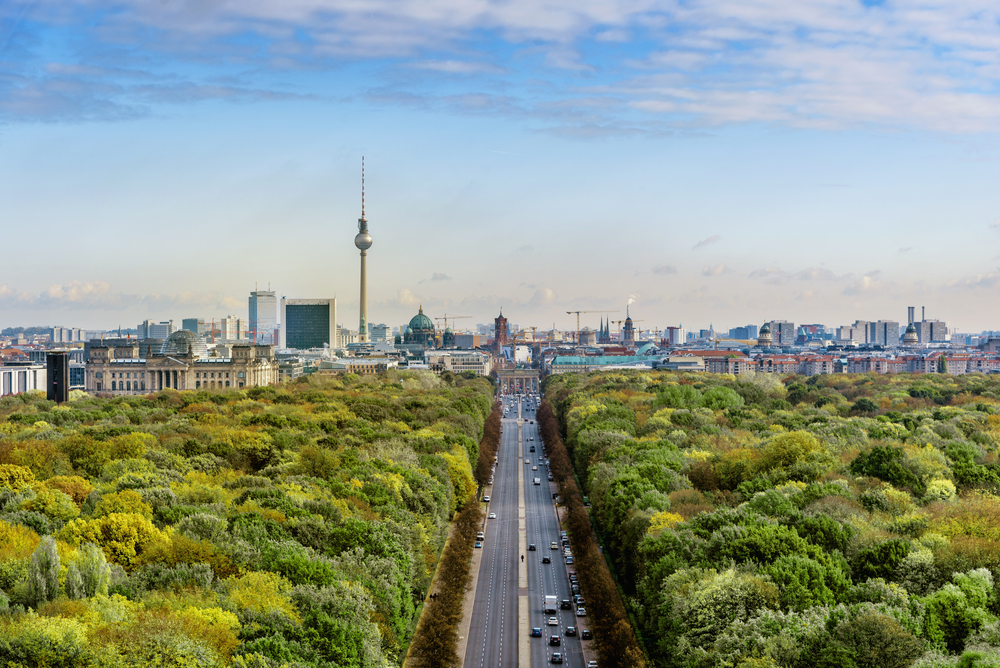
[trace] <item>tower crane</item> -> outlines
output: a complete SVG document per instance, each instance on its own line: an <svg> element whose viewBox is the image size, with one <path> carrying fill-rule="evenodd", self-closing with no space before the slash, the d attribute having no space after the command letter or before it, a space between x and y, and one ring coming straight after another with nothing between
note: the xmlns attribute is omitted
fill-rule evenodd
<svg viewBox="0 0 1000 668"><path fill-rule="evenodd" d="M620 310L578 310L576 311L567 311L566 314L576 314L576 322L577 326L575 331L577 344L580 340L579 336L580 332L580 313L616 313Z"/></svg>
<svg viewBox="0 0 1000 668"><path fill-rule="evenodd" d="M444 321L444 325L446 330L448 327L448 320L471 318L473 316L455 316L446 314L443 316L434 318L434 320L439 321Z"/></svg>

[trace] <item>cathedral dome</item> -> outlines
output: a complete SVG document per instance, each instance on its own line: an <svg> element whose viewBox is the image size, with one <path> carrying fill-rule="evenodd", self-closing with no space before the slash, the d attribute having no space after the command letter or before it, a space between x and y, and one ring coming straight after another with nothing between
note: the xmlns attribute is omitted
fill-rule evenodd
<svg viewBox="0 0 1000 668"><path fill-rule="evenodd" d="M409 328L415 333L419 331L434 331L434 325L430 318L424 314L421 306L419 310L419 313L412 318L409 323Z"/></svg>
<svg viewBox="0 0 1000 668"><path fill-rule="evenodd" d="M160 353L163 355L176 356L184 356L190 353L195 357L202 358L208 358L208 353L207 346L203 338L191 331L182 329L172 333L162 344Z"/></svg>

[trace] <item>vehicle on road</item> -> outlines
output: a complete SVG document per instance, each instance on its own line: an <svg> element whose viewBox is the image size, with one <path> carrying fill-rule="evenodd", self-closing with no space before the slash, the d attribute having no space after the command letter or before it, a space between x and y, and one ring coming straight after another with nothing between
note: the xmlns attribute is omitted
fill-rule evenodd
<svg viewBox="0 0 1000 668"><path fill-rule="evenodd" d="M557 646L561 645L561 640L560 636L556 635L552 635L551 637L550 635L549 645L552 646Z"/></svg>
<svg viewBox="0 0 1000 668"><path fill-rule="evenodd" d="M530 551L536 551L536 549L537 549L535 544L529 544L528 549Z"/></svg>
<svg viewBox="0 0 1000 668"><path fill-rule="evenodd" d="M483 540L484 538L484 532L480 531L479 533L478 531L476 538L479 540Z"/></svg>
<svg viewBox="0 0 1000 668"><path fill-rule="evenodd" d="M543 610L545 613L556 612L558 603L558 597L554 595L546 595L543 602L544 606Z"/></svg>
<svg viewBox="0 0 1000 668"><path fill-rule="evenodd" d="M538 627L534 627L531 629L530 636L533 637L541 637L542 635L542 629Z"/></svg>
<svg viewBox="0 0 1000 668"><path fill-rule="evenodd" d="M539 477L535 477L533 480L533 484L536 485L540 485L541 481L541 480Z"/></svg>
<svg viewBox="0 0 1000 668"><path fill-rule="evenodd" d="M587 668L598 668L598 662L595 660L589 660Z"/></svg>
<svg viewBox="0 0 1000 668"><path fill-rule="evenodd" d="M484 495L483 500L485 502L490 502L491 498L490 495Z"/></svg>
<svg viewBox="0 0 1000 668"><path fill-rule="evenodd" d="M568 626L565 631L565 635L568 636L576 636L577 632L576 627L572 626Z"/></svg>
<svg viewBox="0 0 1000 668"><path fill-rule="evenodd" d="M480 541L476 541L474 547L477 548L482 548L482 542Z"/></svg>
<svg viewBox="0 0 1000 668"><path fill-rule="evenodd" d="M564 610L571 610L572 608L571 604L569 600L562 600L560 603L560 608Z"/></svg>
<svg viewBox="0 0 1000 668"><path fill-rule="evenodd" d="M557 543L554 541L552 541L550 545L550 549L557 550L559 549Z"/></svg>
<svg viewBox="0 0 1000 668"><path fill-rule="evenodd" d="M573 556L569 556L565 558L565 563L568 565L572 565L574 562Z"/></svg>
<svg viewBox="0 0 1000 668"><path fill-rule="evenodd" d="M563 664L563 659L562 654L558 652L552 653L551 663L556 664Z"/></svg>
<svg viewBox="0 0 1000 668"><path fill-rule="evenodd" d="M496 519L496 517L497 517L495 512L491 512L488 517L490 519Z"/></svg>
<svg viewBox="0 0 1000 668"><path fill-rule="evenodd" d="M529 450L529 452L535 452L535 447L533 446L531 446Z"/></svg>
<svg viewBox="0 0 1000 668"><path fill-rule="evenodd" d="M552 562L551 561L550 557L546 556L543 556L542 559L542 564L549 564Z"/></svg>
<svg viewBox="0 0 1000 668"><path fill-rule="evenodd" d="M558 624L558 619L555 617L549 617L548 620L547 624L550 626L557 626Z"/></svg>
<svg viewBox="0 0 1000 668"><path fill-rule="evenodd" d="M592 639L592 632L588 629L582 629L580 633L581 640L582 639Z"/></svg>
<svg viewBox="0 0 1000 668"><path fill-rule="evenodd" d="M585 608L582 607L578 607L576 611L576 616L578 617L582 617L586 616L586 612Z"/></svg>
<svg viewBox="0 0 1000 668"><path fill-rule="evenodd" d="M538 470L538 466L537 465L533 465L532 468L533 471L537 471Z"/></svg>

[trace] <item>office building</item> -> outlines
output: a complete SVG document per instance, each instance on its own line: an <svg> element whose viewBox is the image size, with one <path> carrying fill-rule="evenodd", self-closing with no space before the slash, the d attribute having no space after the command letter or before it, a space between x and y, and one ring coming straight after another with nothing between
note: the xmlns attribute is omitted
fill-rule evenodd
<svg viewBox="0 0 1000 668"><path fill-rule="evenodd" d="M28 362L0 362L0 396L5 396L13 394L19 394L31 390L46 390L47 381L46 376L46 365Z"/></svg>
<svg viewBox="0 0 1000 668"><path fill-rule="evenodd" d="M336 299L290 299L283 297L281 301L281 325L279 347L295 349L321 348L327 345L332 349L342 346L338 340L336 318L337 320Z"/></svg>
<svg viewBox="0 0 1000 668"><path fill-rule="evenodd" d="M769 322L771 336L774 346L790 346L794 344L796 336L796 330L793 322L777 320Z"/></svg>
<svg viewBox="0 0 1000 668"><path fill-rule="evenodd" d="M249 327L248 338L258 344L265 345L275 345L274 335L277 325L277 315L278 305L275 291L256 291L250 292L249 303Z"/></svg>
<svg viewBox="0 0 1000 668"><path fill-rule="evenodd" d="M875 345L888 346L897 346L900 341L900 332L899 323L894 321L880 321L870 323L870 329L869 342Z"/></svg>
<svg viewBox="0 0 1000 668"><path fill-rule="evenodd" d="M184 329L195 333L200 336L203 336L209 333L209 325L204 319L194 318L186 318L182 320L182 329Z"/></svg>
<svg viewBox="0 0 1000 668"><path fill-rule="evenodd" d="M219 337L224 340L243 340L247 339L248 328L247 325L247 320L236 316L228 315L217 321L217 332Z"/></svg>
<svg viewBox="0 0 1000 668"><path fill-rule="evenodd" d="M155 322L151 320L145 320L137 326L137 338L142 339L156 339L165 340L175 331L174 327L173 320L160 322Z"/></svg>

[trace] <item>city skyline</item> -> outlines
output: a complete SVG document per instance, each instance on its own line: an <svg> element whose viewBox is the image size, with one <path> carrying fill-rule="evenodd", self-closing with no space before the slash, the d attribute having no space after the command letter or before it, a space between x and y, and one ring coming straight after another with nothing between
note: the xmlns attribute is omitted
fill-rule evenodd
<svg viewBox="0 0 1000 668"><path fill-rule="evenodd" d="M60 325L95 329L144 321L243 314L255 281L291 298L338 296L341 313L358 313L357 219L359 158L367 156L368 217L380 240L368 268L368 320L398 326L423 306L430 314L456 313L489 323L501 307L519 324L574 329L568 310L633 308L647 323L732 326L777 319L840 326L859 320L906 322L906 307L914 304L961 332L997 329L988 307L1000 280L1000 197L997 192L999 10L987 5L927 4L922 17L905 4L867 3L797 7L762 2L739 11L725 2L648 3L635 10L613 3L508 3L502 9L446 0L424 7L374 1L363 14L344 3L314 0L290 6L220 4L197 12L189 3L112 2L12 1L0 12L0 221L23 252L7 255L0 290L1 326Z"/></svg>

